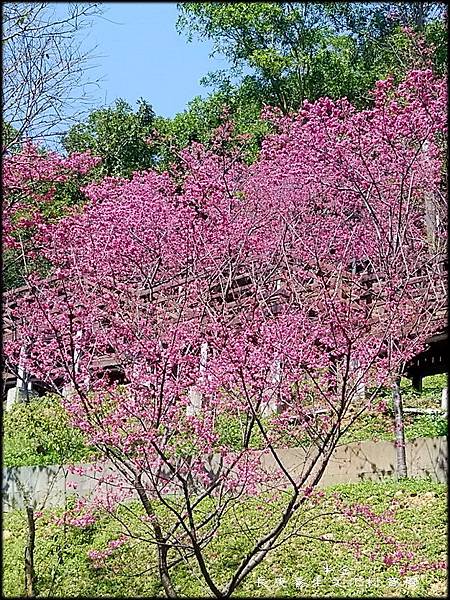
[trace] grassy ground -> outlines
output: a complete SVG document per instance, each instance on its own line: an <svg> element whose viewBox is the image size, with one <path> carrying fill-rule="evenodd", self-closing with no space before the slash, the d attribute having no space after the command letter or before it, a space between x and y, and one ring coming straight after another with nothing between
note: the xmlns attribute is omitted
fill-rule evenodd
<svg viewBox="0 0 450 600"><path fill-rule="evenodd" d="M86 446L81 434L68 426L66 415L57 398L50 397L33 401L29 404L16 404L12 410L4 415L4 426L3 465L9 467L16 466L57 464L73 462L86 462L92 460L95 455L93 449ZM363 440L393 440L393 425L392 410L388 409L388 413L364 414L342 440L342 443ZM441 390L446 383L446 378L443 374L425 378L422 394L415 391L408 380L402 380L402 394L405 407L436 408L440 407ZM417 415L405 414L405 434L407 440L423 437L434 437L447 435L447 418L443 415ZM223 441L232 444L234 439L239 447L240 430L236 423L227 422L223 424ZM390 394L387 390L386 400L389 407Z"/></svg>
<svg viewBox="0 0 450 600"><path fill-rule="evenodd" d="M342 439L341 443L366 440L393 440L393 423L392 402L388 390L385 395L388 409L387 413L376 413L363 415ZM411 382L403 378L401 384L402 397L404 408L419 408L423 409L434 408L440 408L442 388L447 384L447 375L437 375L424 378L422 392L418 392L412 388ZM407 440L412 440L417 438L446 436L448 429L447 416L443 414L418 414L404 413L405 436Z"/></svg>
<svg viewBox="0 0 450 600"><path fill-rule="evenodd" d="M403 378L401 382L401 387L403 403L405 407L436 408L440 408L442 387L447 386L448 380L447 375L443 374L430 376L423 379L422 393L413 389L410 380Z"/></svg>
<svg viewBox="0 0 450 600"><path fill-rule="evenodd" d="M446 593L446 572L440 567L401 576L398 565L388 566L379 559L366 555L375 550L380 538L365 521L350 522L344 517L335 514L335 493L347 504L368 504L378 514L385 509L397 507L395 522L382 525L384 532L408 543L415 553L413 562L446 560L447 552L446 531L446 486L425 480L405 480L401 482L387 480L381 483L368 482L335 486L328 489L318 504L305 506L299 516L303 537L293 537L283 546L273 551L235 593L235 597L292 597L331 596L354 597L444 597ZM109 539L117 537L120 532L118 522L110 517L82 529L70 528L66 531L51 522L54 513L47 511L37 520L36 553L36 569L38 577L38 595L57 597L113 597L164 596L156 575L155 553L152 546L127 544L115 550L103 568L95 568L87 555L88 551L105 549ZM238 512L229 514L218 538L213 541L206 551L207 562L215 579L221 584L225 583L249 546L248 536L238 524L243 519L247 528L268 526L277 503L259 503L254 499L248 499ZM5 514L3 537L3 595L7 597L20 595L23 591L23 557L26 534L26 520L22 510ZM174 579L178 592L185 597L204 597L208 595L195 567L182 565L177 568ZM358 558L343 541L363 541L363 552Z"/></svg>

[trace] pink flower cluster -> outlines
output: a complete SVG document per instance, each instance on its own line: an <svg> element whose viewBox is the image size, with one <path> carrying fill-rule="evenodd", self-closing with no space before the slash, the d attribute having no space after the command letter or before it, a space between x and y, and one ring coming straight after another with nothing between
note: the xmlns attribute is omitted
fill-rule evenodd
<svg viewBox="0 0 450 600"><path fill-rule="evenodd" d="M2 205L3 213L3 239L6 247L16 247L18 243L13 233L19 228L33 229L45 221L42 214L42 208L53 200L58 185L72 179L78 175L84 175L99 163L101 159L90 155L90 153L74 153L67 157L63 157L54 152L43 152L28 140L23 146L20 152L12 154L6 154L3 159L2 169L3 197Z"/></svg>
<svg viewBox="0 0 450 600"><path fill-rule="evenodd" d="M124 535L114 540L110 540L106 549L104 550L89 550L87 554L89 559L93 562L94 568L99 569L104 567L106 559L110 557L114 552L118 548L124 544L128 542L128 538Z"/></svg>

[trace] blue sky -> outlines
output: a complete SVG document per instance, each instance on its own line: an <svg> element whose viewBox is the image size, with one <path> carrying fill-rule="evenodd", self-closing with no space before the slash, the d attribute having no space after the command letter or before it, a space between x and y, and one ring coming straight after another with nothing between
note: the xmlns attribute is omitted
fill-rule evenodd
<svg viewBox="0 0 450 600"><path fill-rule="evenodd" d="M212 48L210 42L195 40L189 44L184 35L178 34L175 27L178 13L175 2L159 3L123 3L105 3L104 18L96 18L86 42L87 47L97 46L96 54L100 56L93 61L98 67L91 72L91 76L104 76L99 88L91 91L96 99L95 106L112 104L116 98L121 97L134 106L137 99L141 97L149 101L156 113L163 116L172 116L184 109L188 101L198 95L207 96L208 88L200 85L199 80L210 71L224 68L227 64L224 58L208 58Z"/></svg>

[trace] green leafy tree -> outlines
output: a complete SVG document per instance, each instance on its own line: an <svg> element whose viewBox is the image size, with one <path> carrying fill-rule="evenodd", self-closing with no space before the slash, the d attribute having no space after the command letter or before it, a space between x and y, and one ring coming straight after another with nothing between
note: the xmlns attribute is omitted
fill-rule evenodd
<svg viewBox="0 0 450 600"><path fill-rule="evenodd" d="M405 73L412 69L430 68L439 76L443 76L447 69L447 22L443 19L437 19L425 24L423 27L413 27L399 23L392 29L386 37L381 40L372 39L367 43L366 52L373 67L373 71L380 79L391 73L397 81L404 78Z"/></svg>
<svg viewBox="0 0 450 600"><path fill-rule="evenodd" d="M67 151L84 151L89 149L104 160L96 169L96 175L130 176L133 171L154 168L165 171L174 163L180 163L179 151L195 141L208 145L216 128L222 123L225 109L235 125L235 134L247 134L246 159L249 163L256 158L262 137L268 133L268 124L259 117L264 104L276 106L286 113L297 110L305 99L313 100L322 96L337 98L345 96L359 107L370 103L368 92L376 81L393 72L399 80L416 62L423 66L421 59L423 48L435 48L439 74L444 73L446 61L446 27L435 4L421 3L375 3L371 4L353 3L183 3L179 8L178 29L187 33L190 40L196 35L209 38L214 44L214 53L225 54L232 68L206 75L202 82L215 88L206 98L195 97L184 111L171 118L157 117L148 103L140 99L136 113L124 100L117 100L114 106L93 111L85 122L73 127L63 142ZM422 46L403 30L404 24L411 24L421 32Z"/></svg>
<svg viewBox="0 0 450 600"><path fill-rule="evenodd" d="M195 36L213 41L213 54L220 53L227 58L231 66L229 71L209 74L207 82L220 87L237 78L256 94L256 100L279 107L285 114L298 109L304 99L314 100L322 96L337 98L345 96L358 106L367 103L367 92L380 77L386 75L386 67L400 69L402 61L391 60L382 67L386 55L395 56L400 48L396 47L399 26L409 25L421 31L440 19L444 5L425 3L270 3L189 3L178 4L179 11L178 30L186 33L189 41Z"/></svg>
<svg viewBox="0 0 450 600"><path fill-rule="evenodd" d="M252 162L256 157L261 140L268 131L269 127L268 123L260 118L260 113L262 105L258 98L257 91L251 88L251 82L247 81L238 86L230 84L204 98L198 96L189 102L186 109L172 118L166 118L158 117L155 122L155 129L156 133L154 141L158 156L158 170L168 169L172 163L179 163L178 153L192 142L199 142L208 147L213 139L214 130L222 124L226 117L233 121L235 129L235 137L244 148L246 162ZM248 139L244 146L241 135L246 135Z"/></svg>
<svg viewBox="0 0 450 600"><path fill-rule="evenodd" d="M8 153L6 152L13 153L20 151L20 144L18 148L14 141L20 138L20 134L16 128L12 126L8 121L2 120L1 136L2 138L2 155Z"/></svg>
<svg viewBox="0 0 450 600"><path fill-rule="evenodd" d="M83 152L89 149L93 155L102 157L102 163L97 167L96 176L121 176L128 177L135 171L150 169L155 166L155 150L146 140L152 135L155 118L155 114L150 104L141 98L137 103L138 107L134 113L132 107L122 99L118 99L113 107L97 109L90 113L86 122L73 126L63 140L64 149L69 152Z"/></svg>
<svg viewBox="0 0 450 600"><path fill-rule="evenodd" d="M325 9L322 5L285 3L254 3L250 4L238 3L185 3L178 5L180 13L178 24L179 31L187 31L189 41L195 35L209 39L214 43L213 52L223 54L231 64L230 77L241 77L244 81L249 79L258 84L258 94L264 102L278 106L286 113L298 107L306 97L310 97L311 68L313 60L328 42L332 31L331 23L327 22ZM224 73L218 75L210 74L208 82L220 85L225 82Z"/></svg>
<svg viewBox="0 0 450 600"><path fill-rule="evenodd" d="M372 98L369 92L376 81L391 75L399 82L411 68L431 67L440 75L445 74L447 62L447 30L443 4L417 2L413 3L235 3L222 2L218 3L179 3L178 31L186 34L189 41L196 37L213 41L213 54L221 54L228 59L231 68L207 74L202 81L216 90L205 99L195 98L184 112L171 119L160 120L157 129L163 141L159 147L161 167L166 167L174 158L174 153L193 140L209 143L212 130L219 125L224 105L238 132L249 135L246 160L251 161L257 156L261 140L268 130L268 124L259 118L264 104L278 107L286 114L299 108L305 98L311 101L324 96L335 98L346 97L359 108L370 105Z"/></svg>
<svg viewBox="0 0 450 600"><path fill-rule="evenodd" d="M195 140L209 146L214 131L223 121L225 112L234 123L236 136L246 134L248 138L245 149L247 162L252 162L258 154L261 139L268 133L268 124L259 117L264 104L278 107L285 113L297 110L305 99L312 100L322 96L337 98L345 96L360 108L371 102L368 92L376 81L393 72L399 80L421 57L422 47L402 30L407 23L420 30L426 48L435 47L439 60L439 74L444 71L446 59L446 28L436 4L420 3L250 3L222 3L184 3L179 6L178 31L186 33L190 40L195 36L211 39L214 45L213 53L225 55L231 65L230 69L207 74L202 81L214 89L207 97L195 97L183 111L171 118L157 117L148 103L140 99L136 113L124 100L117 100L115 106L93 111L84 123L74 126L64 140L65 150L82 151L89 149L104 160L96 169L97 178L105 175L128 176L134 171L155 168L161 171L169 169L171 164L180 164L179 152Z"/></svg>

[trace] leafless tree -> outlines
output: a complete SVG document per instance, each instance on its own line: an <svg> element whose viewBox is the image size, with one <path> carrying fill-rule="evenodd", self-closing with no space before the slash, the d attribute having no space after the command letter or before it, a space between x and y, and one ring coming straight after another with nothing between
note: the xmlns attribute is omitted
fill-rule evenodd
<svg viewBox="0 0 450 600"><path fill-rule="evenodd" d="M64 4L32 2L12 2L3 4L2 15L3 76L2 101L4 132L2 145L5 152L26 137L44 139L50 137L57 138L69 120L73 120L90 103L89 89L97 83L86 75L93 66L92 62L94 49L86 49L86 33L93 20L103 13L100 3L70 3Z"/></svg>

